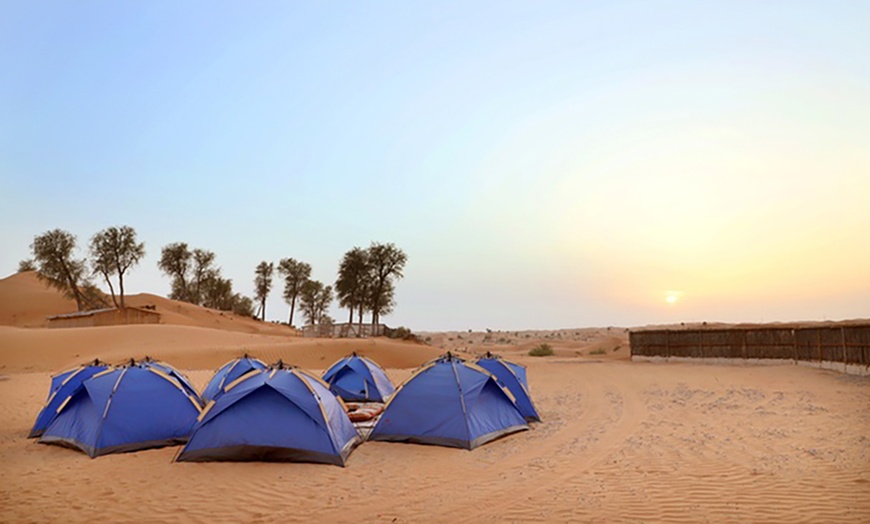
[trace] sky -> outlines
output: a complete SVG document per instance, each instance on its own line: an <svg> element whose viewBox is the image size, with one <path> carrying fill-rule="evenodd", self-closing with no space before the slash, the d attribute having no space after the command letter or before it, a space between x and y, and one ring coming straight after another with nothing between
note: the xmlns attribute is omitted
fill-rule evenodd
<svg viewBox="0 0 870 524"><path fill-rule="evenodd" d="M629 326L686 321L758 322L870 318L870 2L739 1L257 2L3 1L0 15L0 277L14 273L36 235L58 227L77 235L82 257L92 235L109 226L130 225L145 244L147 256L127 275L127 291L168 294L170 280L156 269L161 247L175 241L211 251L237 291L251 296L256 264L291 257L312 264L314 279L333 284L341 256L353 247L391 241L409 256L404 278L397 283L395 312L383 321L417 330L544 329L593 326ZM277 281L267 304L267 319L286 320L288 310ZM334 303L330 313L340 321L348 316Z"/></svg>

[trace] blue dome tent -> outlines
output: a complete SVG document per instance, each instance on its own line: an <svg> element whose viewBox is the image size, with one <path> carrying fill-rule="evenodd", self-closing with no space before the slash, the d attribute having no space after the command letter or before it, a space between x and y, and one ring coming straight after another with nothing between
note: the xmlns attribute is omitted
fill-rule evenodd
<svg viewBox="0 0 870 524"><path fill-rule="evenodd" d="M109 368L107 364L94 359L93 363L76 367L53 376L51 380L51 385L48 397L44 406L38 415L34 425L27 438L38 438L55 417L60 406L66 399L80 388L82 383L93 376Z"/></svg>
<svg viewBox="0 0 870 524"><path fill-rule="evenodd" d="M496 376L500 383L514 395L517 406L527 422L540 422L540 417L532 401L529 391L525 366L504 360L500 357L487 352L485 356L478 359L475 363Z"/></svg>
<svg viewBox="0 0 870 524"><path fill-rule="evenodd" d="M80 449L93 458L102 455L179 444L186 440L200 412L199 400L193 397L175 380L159 369L139 364L118 368L108 369L83 382L78 390L65 399L57 411L57 415L45 430L39 441L41 443L57 444Z"/></svg>
<svg viewBox="0 0 870 524"><path fill-rule="evenodd" d="M244 357L235 359L227 363L217 370L203 391L202 397L204 401L208 402L215 399L223 393L225 389L242 376L254 370L264 369L268 366L258 359L250 357L245 353Z"/></svg>
<svg viewBox="0 0 870 524"><path fill-rule="evenodd" d="M338 396L347 401L361 401L384 402L393 393L395 388L383 370L371 359L358 355L354 352L349 356L343 358L330 367L323 376L323 380L328 384L331 391Z"/></svg>
<svg viewBox="0 0 870 524"><path fill-rule="evenodd" d="M369 440L398 441L439 445L471 449L502 436L530 428L518 409L510 392L503 388L494 376L484 369L448 354L426 364L396 390L369 436Z"/></svg>
<svg viewBox="0 0 870 524"><path fill-rule="evenodd" d="M334 396L319 378L296 368L287 368L280 362L272 367L248 373L226 388L225 392L207 405L194 428L189 441L177 457L176 461L245 461L250 460L316 462L343 466L352 450L360 441L359 435L349 419L340 400Z"/></svg>

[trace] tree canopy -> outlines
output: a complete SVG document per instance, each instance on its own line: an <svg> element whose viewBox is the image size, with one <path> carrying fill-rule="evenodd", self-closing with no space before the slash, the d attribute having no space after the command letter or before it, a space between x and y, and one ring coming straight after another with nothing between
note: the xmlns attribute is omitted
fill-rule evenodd
<svg viewBox="0 0 870 524"><path fill-rule="evenodd" d="M171 284L170 298L224 311L231 311L239 315L254 316L253 300L232 291L232 280L223 278L219 267L215 266L215 254L210 251L198 248L191 250L185 242L170 243L162 249L158 267L172 279Z"/></svg>
<svg viewBox="0 0 870 524"><path fill-rule="evenodd" d="M328 316L326 312L333 299L332 286L326 286L321 282L314 280L308 280L302 287L300 294L300 307L307 320L308 324L315 324L319 323Z"/></svg>
<svg viewBox="0 0 870 524"><path fill-rule="evenodd" d="M283 293L283 297L290 307L288 322L289 326L293 326L294 311L297 299L301 291L303 285L310 279L311 271L311 266L306 263L298 261L292 258L284 258L279 261L277 269L279 274L283 276L285 280L285 284Z"/></svg>
<svg viewBox="0 0 870 524"><path fill-rule="evenodd" d="M35 237L31 247L35 265L38 272L38 277L52 287L59 290L68 298L75 300L77 307L79 311L101 307L105 304L98 291L87 278L86 261L75 257L76 237L69 232L59 229L53 229Z"/></svg>
<svg viewBox="0 0 870 524"><path fill-rule="evenodd" d="M372 315L372 324L377 325L380 321L380 315L390 313L394 305L394 281L403 278L404 267L407 261L407 255L392 243L382 244L373 242L368 249L368 262L371 280L370 286L368 307Z"/></svg>
<svg viewBox="0 0 870 524"><path fill-rule="evenodd" d="M119 227L111 227L99 232L92 237L90 246L91 258L91 263L94 273L101 274L108 284L115 307L125 307L124 296L124 274L133 266L137 264L145 254L144 243L137 243L135 230L127 225ZM111 277L113 275L117 275L119 287L119 302L116 297Z"/></svg>
<svg viewBox="0 0 870 524"><path fill-rule="evenodd" d="M274 267L274 263L262 261L257 267L255 271L254 287L255 299L260 302L259 311L262 320L265 320L266 300L271 289L272 285L272 278Z"/></svg>
<svg viewBox="0 0 870 524"><path fill-rule="evenodd" d="M353 323L353 314L356 309L361 324L363 314L367 309L371 280L371 273L369 263L369 258L367 250L355 246L343 256L338 269L338 277L335 284L335 290L340 306L349 309L349 323Z"/></svg>

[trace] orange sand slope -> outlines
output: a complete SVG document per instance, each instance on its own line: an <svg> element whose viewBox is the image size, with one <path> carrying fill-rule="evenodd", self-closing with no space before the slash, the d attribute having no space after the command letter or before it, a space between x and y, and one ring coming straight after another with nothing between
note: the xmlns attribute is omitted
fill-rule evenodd
<svg viewBox="0 0 870 524"><path fill-rule="evenodd" d="M0 325L24 327L43 327L46 323L44 317L77 311L74 300L67 299L55 290L50 288L38 279L35 271L15 274L0 280Z"/></svg>
<svg viewBox="0 0 870 524"><path fill-rule="evenodd" d="M46 317L76 311L75 301L70 300L38 279L35 272L31 271L12 275L0 281L0 325L19 327L46 327ZM262 322L253 319L169 299L155 295L145 293L125 296L125 304L134 307L150 306L161 315L161 324L194 326L242 332L281 335L296 334L289 327L278 324Z"/></svg>

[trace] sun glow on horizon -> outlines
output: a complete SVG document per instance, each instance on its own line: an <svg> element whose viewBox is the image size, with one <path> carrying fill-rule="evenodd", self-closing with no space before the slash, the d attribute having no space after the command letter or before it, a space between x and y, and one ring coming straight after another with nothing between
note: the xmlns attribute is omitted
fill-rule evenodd
<svg viewBox="0 0 870 524"><path fill-rule="evenodd" d="M665 300L667 304L672 306L676 304L680 299L683 293L680 291L676 291L670 290L665 293Z"/></svg>

